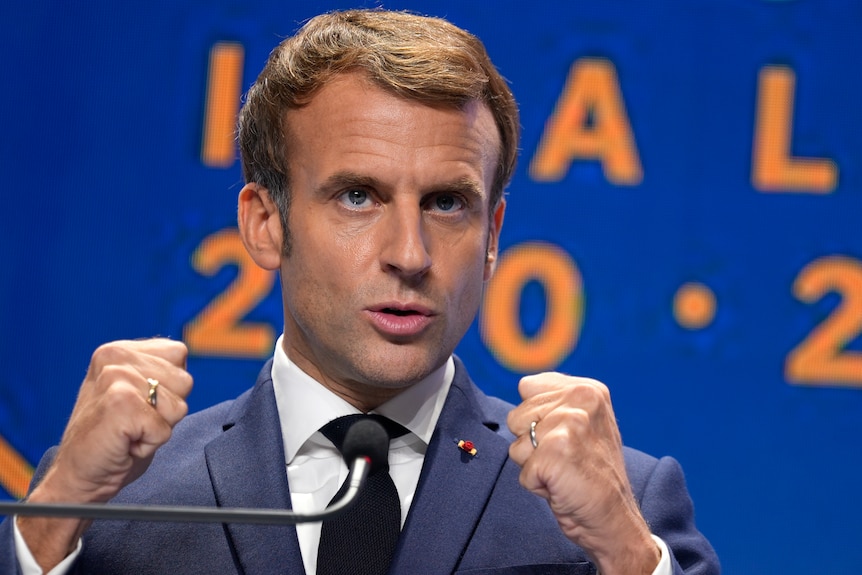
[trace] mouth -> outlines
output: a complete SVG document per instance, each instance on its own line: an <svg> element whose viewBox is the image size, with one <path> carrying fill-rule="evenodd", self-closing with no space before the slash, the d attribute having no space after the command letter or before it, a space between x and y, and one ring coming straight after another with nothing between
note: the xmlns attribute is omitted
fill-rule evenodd
<svg viewBox="0 0 862 575"><path fill-rule="evenodd" d="M406 309L406 310L399 309L393 308L381 308L380 312L395 315L400 317L404 317L412 315L424 315L415 310Z"/></svg>
<svg viewBox="0 0 862 575"><path fill-rule="evenodd" d="M423 306L415 304L398 304L389 303L376 306L369 308L372 312L388 314L400 317L415 316L427 316L429 317L435 315L431 310Z"/></svg>
<svg viewBox="0 0 862 575"><path fill-rule="evenodd" d="M428 328L436 314L430 309L420 305L396 303L389 302L368 308L369 319L377 330L386 336L400 339L417 337Z"/></svg>

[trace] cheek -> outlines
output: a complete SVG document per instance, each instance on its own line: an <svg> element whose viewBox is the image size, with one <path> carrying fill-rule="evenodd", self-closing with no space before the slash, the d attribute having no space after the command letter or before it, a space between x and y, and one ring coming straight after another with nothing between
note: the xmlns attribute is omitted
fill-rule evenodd
<svg viewBox="0 0 862 575"><path fill-rule="evenodd" d="M452 263L451 270L451 293L457 293L459 301L457 307L472 320L472 314L478 307L484 290L485 276L485 256L484 245L480 250L472 251L470 257Z"/></svg>
<svg viewBox="0 0 862 575"><path fill-rule="evenodd" d="M327 234L326 229L296 229L293 238L293 245L289 256L284 259L282 270L282 282L286 305L295 313L304 313L327 303L324 294L331 294L339 289L339 280L343 281L349 271L343 267L349 256L335 241L331 231Z"/></svg>
<svg viewBox="0 0 862 575"><path fill-rule="evenodd" d="M347 228L336 232L331 229L324 233L328 236L317 244L327 244L326 249L320 249L320 263L332 268L333 275L337 271L359 273L367 268L370 261L376 256L377 248L376 239L372 230L366 229L359 230Z"/></svg>

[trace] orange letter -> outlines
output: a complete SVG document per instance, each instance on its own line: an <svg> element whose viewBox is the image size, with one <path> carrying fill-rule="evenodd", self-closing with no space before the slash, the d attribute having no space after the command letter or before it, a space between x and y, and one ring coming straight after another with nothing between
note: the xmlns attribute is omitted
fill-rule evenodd
<svg viewBox="0 0 862 575"><path fill-rule="evenodd" d="M562 179L573 159L597 159L601 161L605 177L612 183L619 185L638 185L642 180L643 174L635 142L620 90L615 69L609 60L584 58L575 62L572 67L564 89L554 112L547 122L544 134L530 166L530 174L537 181L558 181Z"/></svg>
<svg viewBox="0 0 862 575"><path fill-rule="evenodd" d="M242 45L235 43L218 43L211 49L208 76L209 76L205 108L204 136L201 157L205 165L216 167L230 167L235 159L235 126L241 94L244 49Z"/></svg>
<svg viewBox="0 0 862 575"><path fill-rule="evenodd" d="M835 189L837 180L837 166L833 160L818 158L795 158L790 155L791 147L792 121L794 105L795 74L790 67L767 66L760 70L752 164L752 185L762 192L830 193Z"/></svg>

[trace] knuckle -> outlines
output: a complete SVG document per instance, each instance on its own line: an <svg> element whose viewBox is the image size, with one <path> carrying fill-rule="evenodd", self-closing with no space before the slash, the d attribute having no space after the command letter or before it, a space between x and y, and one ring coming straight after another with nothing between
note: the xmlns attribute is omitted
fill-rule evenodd
<svg viewBox="0 0 862 575"><path fill-rule="evenodd" d="M605 401L610 399L610 391L607 385L600 381L591 379L589 381L595 391L602 400Z"/></svg>
<svg viewBox="0 0 862 575"><path fill-rule="evenodd" d="M582 425L578 424L574 426L563 425L559 426L548 432L540 439L539 446L545 455L550 455L552 459L546 460L550 465L554 465L562 461L569 461L582 447L584 436L584 429Z"/></svg>
<svg viewBox="0 0 862 575"><path fill-rule="evenodd" d="M138 374L132 367L120 364L109 364L102 368L97 378L98 381L106 383L108 385L116 381L131 381L140 376Z"/></svg>
<svg viewBox="0 0 862 575"><path fill-rule="evenodd" d="M102 368L96 378L97 386L102 389L109 390L114 388L129 387L131 392L134 388L131 382L140 376L132 368L122 365L111 364Z"/></svg>
<svg viewBox="0 0 862 575"><path fill-rule="evenodd" d="M526 489L530 489L533 483L532 474L532 470L527 467L528 466L523 466L519 474L519 484Z"/></svg>
<svg viewBox="0 0 862 575"><path fill-rule="evenodd" d="M187 361L189 352L185 342L168 339L162 340L166 357L166 359L175 365L184 366Z"/></svg>
<svg viewBox="0 0 862 575"><path fill-rule="evenodd" d="M572 405L580 405L590 409L596 409L601 406L610 402L610 393L608 388L602 383L596 380L585 378L576 378L565 391L567 402Z"/></svg>
<svg viewBox="0 0 862 575"><path fill-rule="evenodd" d="M157 413L169 427L173 427L187 415L189 408L185 400L172 391L165 389L159 397L158 409L152 411Z"/></svg>
<svg viewBox="0 0 862 575"><path fill-rule="evenodd" d="M101 401L104 408L112 413L124 410L128 406L141 399L139 392L133 385L126 380L114 380L105 387L105 391L101 397Z"/></svg>
<svg viewBox="0 0 862 575"><path fill-rule="evenodd" d="M517 449L516 445L517 441L510 443L508 450L508 453L510 458L517 463L519 463L519 461L517 457Z"/></svg>
<svg viewBox="0 0 862 575"><path fill-rule="evenodd" d="M516 433L514 428L517 422L518 417L517 416L516 409L512 409L508 414L506 420L507 426L512 433Z"/></svg>
<svg viewBox="0 0 862 575"><path fill-rule="evenodd" d="M576 408L569 411L567 418L568 428L579 435L591 427L591 418L589 414L585 409Z"/></svg>
<svg viewBox="0 0 862 575"><path fill-rule="evenodd" d="M194 382L193 376L187 371L182 371L178 378L178 390L182 396L186 396L191 390L193 388Z"/></svg>
<svg viewBox="0 0 862 575"><path fill-rule="evenodd" d="M124 347L122 342L115 341L100 345L93 353L91 359L91 363L97 370L101 370L108 366L121 363L129 358L129 351Z"/></svg>
<svg viewBox="0 0 862 575"><path fill-rule="evenodd" d="M158 444L162 445L167 442L170 438L172 434L172 426L166 421L160 418L155 426L156 430L156 440Z"/></svg>
<svg viewBox="0 0 862 575"><path fill-rule="evenodd" d="M188 414L188 404L183 400L178 400L177 404L177 408L178 416L177 422L183 418Z"/></svg>
<svg viewBox="0 0 862 575"><path fill-rule="evenodd" d="M518 384L518 391L522 398L525 398L529 396L536 376L526 376L521 378Z"/></svg>

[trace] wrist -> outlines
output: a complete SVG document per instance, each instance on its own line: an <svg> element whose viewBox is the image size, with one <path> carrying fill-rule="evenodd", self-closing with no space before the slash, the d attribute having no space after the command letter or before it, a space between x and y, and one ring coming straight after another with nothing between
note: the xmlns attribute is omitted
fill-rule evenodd
<svg viewBox="0 0 862 575"><path fill-rule="evenodd" d="M603 540L611 544L605 546L596 545L592 552L595 561L599 572L603 575L652 575L662 559L662 550L656 542L645 523L637 527L631 534L624 531L618 531L616 535Z"/></svg>
<svg viewBox="0 0 862 575"><path fill-rule="evenodd" d="M90 520L28 516L16 516L14 520L17 531L27 548L33 561L46 573L59 564L79 547L82 535L90 524Z"/></svg>
<svg viewBox="0 0 862 575"><path fill-rule="evenodd" d="M618 553L596 560L597 570L601 575L652 575L658 566L662 556L661 548L650 537L642 546L622 548Z"/></svg>
<svg viewBox="0 0 862 575"><path fill-rule="evenodd" d="M15 522L18 532L28 548L33 559L46 573L76 549L83 534L93 521L88 519L51 517L45 516L15 516ZM52 504L61 503L84 503L93 501L93 497L67 489L55 488L64 485L62 479L55 476L54 469L50 469L40 484L36 486L27 498L27 502Z"/></svg>
<svg viewBox="0 0 862 575"><path fill-rule="evenodd" d="M610 519L589 529L582 525L560 521L560 525L569 538L585 550L596 565L601 575L652 575L662 558L662 550L652 535L649 528L639 512L632 511L616 518L616 520Z"/></svg>
<svg viewBox="0 0 862 575"><path fill-rule="evenodd" d="M103 481L99 482L95 479L84 477L76 471L76 466L68 461L60 452L28 497L28 501L43 503L83 504L96 503L105 503L111 500L122 487L109 481Z"/></svg>

